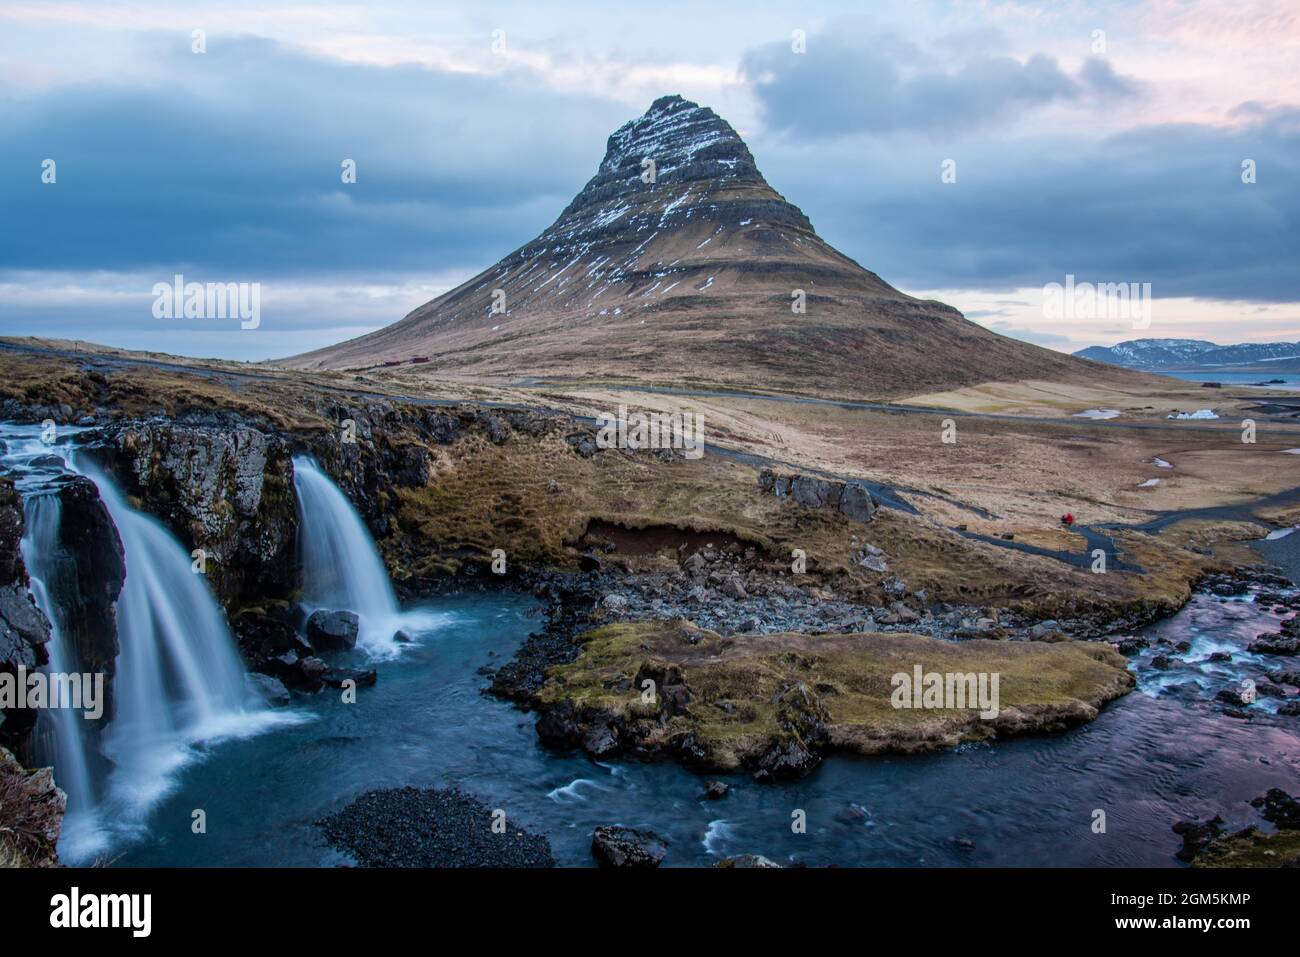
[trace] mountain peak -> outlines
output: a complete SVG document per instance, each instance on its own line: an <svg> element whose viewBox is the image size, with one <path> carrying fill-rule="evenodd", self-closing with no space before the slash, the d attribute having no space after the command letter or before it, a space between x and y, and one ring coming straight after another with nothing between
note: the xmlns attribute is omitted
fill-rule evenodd
<svg viewBox="0 0 1300 957"><path fill-rule="evenodd" d="M531 245L579 242L609 240L615 233L626 239L687 225L717 224L775 226L811 234L814 229L803 213L772 190L758 170L750 150L732 126L713 111L675 94L657 98L643 115L624 124L609 137L604 158L594 175L550 228Z"/></svg>
<svg viewBox="0 0 1300 957"><path fill-rule="evenodd" d="M674 94L657 99L642 116L625 124L611 135L597 177L629 175L637 183L648 169L645 160L653 161L656 180L668 183L714 178L721 180L744 178L762 182L749 149L733 128L713 111Z"/></svg>
<svg viewBox="0 0 1300 957"><path fill-rule="evenodd" d="M1054 380L1096 374L1092 367L994 334L966 321L951 306L909 298L822 240L804 214L767 184L739 133L713 110L671 94L613 132L595 174L546 230L465 283L414 310L395 324L350 342L296 358L299 365L330 368L404 364L418 357L424 370L511 377L537 375L689 382L832 395L885 396L942 391L968 384L1029 376Z"/></svg>

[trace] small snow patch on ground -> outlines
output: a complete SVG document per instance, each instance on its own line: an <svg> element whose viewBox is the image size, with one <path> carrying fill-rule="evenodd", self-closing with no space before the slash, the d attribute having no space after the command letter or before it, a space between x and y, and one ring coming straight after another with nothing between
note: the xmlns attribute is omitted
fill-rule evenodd
<svg viewBox="0 0 1300 957"><path fill-rule="evenodd" d="M1284 450L1283 454L1295 454L1300 455L1300 448L1290 449Z"/></svg>
<svg viewBox="0 0 1300 957"><path fill-rule="evenodd" d="M1075 413L1073 417L1080 417L1092 419L1111 419L1117 417L1121 414L1118 410L1104 409L1090 409L1079 413Z"/></svg>
<svg viewBox="0 0 1300 957"><path fill-rule="evenodd" d="M1165 469L1172 469L1173 466L1168 462L1156 456L1153 461L1157 467Z"/></svg>
<svg viewBox="0 0 1300 957"><path fill-rule="evenodd" d="M1161 479L1157 478L1152 478L1143 482L1138 485L1139 488L1144 488L1157 486L1161 483Z"/></svg>
<svg viewBox="0 0 1300 957"><path fill-rule="evenodd" d="M1171 413L1168 417L1169 419L1190 420L1202 420L1217 419L1220 417L1211 409L1201 409L1194 412L1181 412Z"/></svg>
<svg viewBox="0 0 1300 957"><path fill-rule="evenodd" d="M1281 529L1270 532L1266 537L1266 540L1272 541L1284 538L1296 531L1296 528L1291 528Z"/></svg>

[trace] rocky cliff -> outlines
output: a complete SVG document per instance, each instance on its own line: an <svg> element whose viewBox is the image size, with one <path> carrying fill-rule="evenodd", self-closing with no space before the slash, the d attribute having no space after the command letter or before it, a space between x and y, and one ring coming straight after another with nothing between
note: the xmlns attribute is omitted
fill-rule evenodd
<svg viewBox="0 0 1300 957"><path fill-rule="evenodd" d="M35 605L28 590L29 581L20 547L24 531L24 519L21 498L8 478L0 478L0 673L16 674L19 666L30 669L45 664L48 659L45 645L50 637L50 624L44 615ZM14 747L24 739L35 721L35 713L22 708L6 711L0 709L0 743Z"/></svg>

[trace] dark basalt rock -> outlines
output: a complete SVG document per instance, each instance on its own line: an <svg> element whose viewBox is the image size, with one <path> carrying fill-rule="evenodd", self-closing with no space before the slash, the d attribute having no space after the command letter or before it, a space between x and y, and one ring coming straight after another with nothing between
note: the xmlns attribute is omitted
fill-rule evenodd
<svg viewBox="0 0 1300 957"><path fill-rule="evenodd" d="M309 641L298 632L294 615L284 602L269 605L265 608L246 609L233 616L231 623L244 659L252 669L274 675L285 662L281 658L291 653L295 658L310 656L314 650Z"/></svg>
<svg viewBox="0 0 1300 957"><path fill-rule="evenodd" d="M760 782L805 776L821 763L821 752L829 745L829 734L826 728L829 716L814 692L800 681L788 687L777 696L776 721L785 733L772 742L758 759L754 778Z"/></svg>
<svg viewBox="0 0 1300 957"><path fill-rule="evenodd" d="M117 531L93 481L78 475L62 485L58 491L61 507L57 553L48 557L54 573L47 574L45 583L52 606L60 610L59 628L75 649L77 669L105 675L106 714L113 714L112 684L119 649L116 615L116 603L124 584L126 572L123 547Z"/></svg>
<svg viewBox="0 0 1300 957"><path fill-rule="evenodd" d="M728 795L730 788L725 782L714 780L706 783L704 797L709 800L718 800L724 798Z"/></svg>
<svg viewBox="0 0 1300 957"><path fill-rule="evenodd" d="M280 680L269 675L253 672L246 675L246 680L251 688L273 707L281 707L288 706L292 701L291 694Z"/></svg>
<svg viewBox="0 0 1300 957"><path fill-rule="evenodd" d="M586 735L575 707L570 701L564 700L543 710L536 724L536 732L542 744L556 750L572 750L582 743Z"/></svg>
<svg viewBox="0 0 1300 957"><path fill-rule="evenodd" d="M305 630L308 639L315 650L332 651L350 650L355 647L359 631L359 617L351 611L333 610L317 610L307 619Z"/></svg>
<svg viewBox="0 0 1300 957"><path fill-rule="evenodd" d="M1227 688L1219 691L1216 695L1216 700L1232 706L1236 708L1247 707L1252 703L1248 698L1245 692L1236 688Z"/></svg>
<svg viewBox="0 0 1300 957"><path fill-rule="evenodd" d="M864 523L873 519L877 505L870 491L862 484L855 482L844 482L805 475L780 475L769 469L763 469L758 476L759 488L780 498L791 498L803 507L835 509L853 521Z"/></svg>
<svg viewBox="0 0 1300 957"><path fill-rule="evenodd" d="M1176 823L1171 829L1183 838L1183 845L1175 856L1181 861L1190 862L1224 832L1224 822L1221 817L1217 816L1208 821L1187 820Z"/></svg>
<svg viewBox="0 0 1300 957"><path fill-rule="evenodd" d="M1285 637L1280 634L1262 635L1248 646L1249 653L1289 656L1296 655L1300 648L1300 637Z"/></svg>
<svg viewBox="0 0 1300 957"><path fill-rule="evenodd" d="M320 677L324 684L336 688L342 688L347 681L355 682L356 687L366 687L375 686L377 679L377 671L372 669L331 668Z"/></svg>
<svg viewBox="0 0 1300 957"><path fill-rule="evenodd" d="M661 864L667 853L668 841L650 831L614 825L597 827L593 834L592 846L593 854L602 866L621 868L655 868Z"/></svg>
<svg viewBox="0 0 1300 957"><path fill-rule="evenodd" d="M19 545L24 533L24 516L20 497L8 479L0 479L0 673L16 674L18 667L32 669L47 662L46 644L50 637L50 623L35 605L28 591L28 577ZM21 744L35 723L36 713L28 709L16 709L8 712L0 711L0 743L7 743L15 747Z"/></svg>
<svg viewBox="0 0 1300 957"><path fill-rule="evenodd" d="M1138 653L1143 648L1148 647L1149 643L1147 639L1136 636L1129 636L1120 639L1114 643L1118 652L1128 657L1132 657Z"/></svg>
<svg viewBox="0 0 1300 957"><path fill-rule="evenodd" d="M1300 801L1279 788L1271 788L1265 795L1254 799L1249 803L1258 810L1265 819L1280 829L1300 829Z"/></svg>
<svg viewBox="0 0 1300 957"><path fill-rule="evenodd" d="M287 594L297 582L295 543L298 517L293 489L289 444L283 436L231 412L185 416L184 421L158 418L114 425L89 435L88 451L139 505L169 526L187 550L201 549L205 556L205 575L216 596L229 608L252 604L264 596Z"/></svg>

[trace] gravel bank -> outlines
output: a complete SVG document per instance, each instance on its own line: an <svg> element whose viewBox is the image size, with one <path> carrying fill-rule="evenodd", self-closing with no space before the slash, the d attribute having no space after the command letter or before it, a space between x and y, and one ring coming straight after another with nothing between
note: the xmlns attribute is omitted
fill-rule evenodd
<svg viewBox="0 0 1300 957"><path fill-rule="evenodd" d="M555 865L547 838L528 834L506 820L503 834L493 831L493 809L457 789L421 789L407 787L366 792L338 813L317 821L333 846L352 855L363 867L550 867Z"/></svg>

